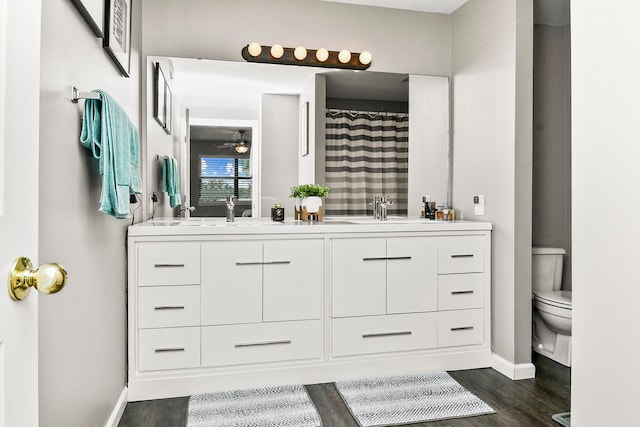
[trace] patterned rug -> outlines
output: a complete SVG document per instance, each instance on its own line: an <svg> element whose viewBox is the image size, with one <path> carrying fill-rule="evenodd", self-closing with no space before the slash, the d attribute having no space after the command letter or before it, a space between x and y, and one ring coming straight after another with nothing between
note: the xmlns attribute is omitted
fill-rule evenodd
<svg viewBox="0 0 640 427"><path fill-rule="evenodd" d="M321 421L316 409L303 386L299 385L293 385L224 392L197 394L190 397L188 410L187 427L238 427L253 426L276 427L321 427Z"/></svg>
<svg viewBox="0 0 640 427"><path fill-rule="evenodd" d="M439 371L416 375L412 375L344 381L336 382L336 387L358 424L363 427L395 425L472 416L494 413L493 409L459 384L448 373Z"/></svg>

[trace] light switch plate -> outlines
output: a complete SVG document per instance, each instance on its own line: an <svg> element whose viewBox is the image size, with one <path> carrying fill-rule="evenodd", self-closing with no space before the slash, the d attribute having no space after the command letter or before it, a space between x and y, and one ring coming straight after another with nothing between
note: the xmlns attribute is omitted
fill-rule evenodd
<svg viewBox="0 0 640 427"><path fill-rule="evenodd" d="M480 216L486 214L484 213L485 207L485 202L484 195L478 195L474 196L474 211L475 215Z"/></svg>

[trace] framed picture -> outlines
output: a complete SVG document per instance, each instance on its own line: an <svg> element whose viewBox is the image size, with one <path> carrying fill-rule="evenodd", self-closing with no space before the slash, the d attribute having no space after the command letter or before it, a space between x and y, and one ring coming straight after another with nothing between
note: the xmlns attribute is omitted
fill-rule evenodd
<svg viewBox="0 0 640 427"><path fill-rule="evenodd" d="M154 66L154 87L153 91L154 115L155 120L159 123L162 128L166 128L166 119L165 102L166 97L165 93L168 86L160 65L157 61Z"/></svg>
<svg viewBox="0 0 640 427"><path fill-rule="evenodd" d="M164 129L167 134L171 134L172 122L172 94L169 84L165 81L165 122Z"/></svg>
<svg viewBox="0 0 640 427"><path fill-rule="evenodd" d="M103 38L104 8L104 0L70 0L75 6L90 28L98 38Z"/></svg>
<svg viewBox="0 0 640 427"><path fill-rule="evenodd" d="M309 102L304 102L301 107L300 112L300 153L303 157L309 154Z"/></svg>
<svg viewBox="0 0 640 427"><path fill-rule="evenodd" d="M121 72L125 77L129 77L130 67L131 33L131 6L132 0L105 0L105 20L103 45L110 57Z"/></svg>

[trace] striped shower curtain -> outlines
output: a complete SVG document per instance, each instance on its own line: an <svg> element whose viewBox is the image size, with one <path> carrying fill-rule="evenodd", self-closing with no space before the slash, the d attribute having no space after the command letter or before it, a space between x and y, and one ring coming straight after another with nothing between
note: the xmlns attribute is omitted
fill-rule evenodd
<svg viewBox="0 0 640 427"><path fill-rule="evenodd" d="M325 214L330 215L372 215L372 199L376 196L386 196L394 203L387 208L387 215L407 215L408 157L408 114L400 113L384 113L328 109L326 113L326 156L325 161L326 185L332 189L325 199Z"/></svg>

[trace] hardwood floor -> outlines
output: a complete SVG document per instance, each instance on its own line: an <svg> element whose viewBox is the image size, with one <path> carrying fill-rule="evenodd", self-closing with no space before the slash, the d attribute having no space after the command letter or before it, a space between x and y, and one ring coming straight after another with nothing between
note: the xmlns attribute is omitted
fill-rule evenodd
<svg viewBox="0 0 640 427"><path fill-rule="evenodd" d="M411 426L454 426L458 427L473 426L555 426L560 426L550 417L556 413L570 411L570 369L534 353L533 362L536 366L536 379L513 381L489 368L450 372L451 376L463 386L490 405L496 412L495 414L426 423L411 424ZM189 397L178 398L128 403L118 427L185 427ZM358 427L332 383L308 385L307 390L322 419L323 427Z"/></svg>

